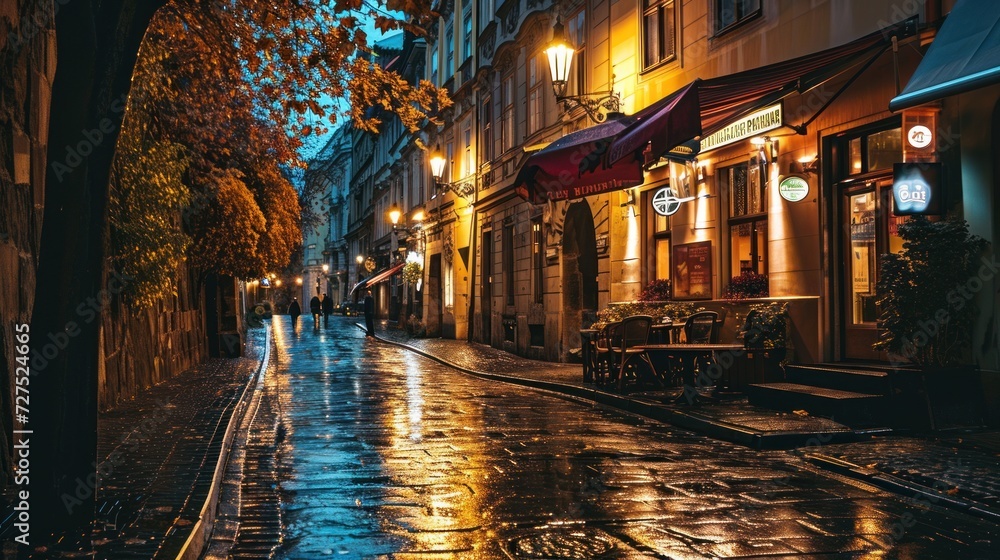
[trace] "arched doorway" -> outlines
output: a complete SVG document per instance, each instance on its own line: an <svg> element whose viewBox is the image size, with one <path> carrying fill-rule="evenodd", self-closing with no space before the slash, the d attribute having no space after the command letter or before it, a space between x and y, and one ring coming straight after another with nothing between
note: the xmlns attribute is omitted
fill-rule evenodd
<svg viewBox="0 0 1000 560"><path fill-rule="evenodd" d="M574 203L568 208L564 222L562 250L562 329L560 359L565 360L567 350L581 347L580 332L584 316L596 313L598 302L598 269L595 225L590 205L584 201Z"/></svg>

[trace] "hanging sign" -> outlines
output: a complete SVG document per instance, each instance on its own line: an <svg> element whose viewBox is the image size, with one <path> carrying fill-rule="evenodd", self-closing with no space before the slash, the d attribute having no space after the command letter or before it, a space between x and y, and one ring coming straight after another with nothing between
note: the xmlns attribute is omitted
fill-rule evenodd
<svg viewBox="0 0 1000 560"><path fill-rule="evenodd" d="M690 196L681 198L677 197L673 188L669 187L663 187L656 192L651 200L651 205L656 213L663 216L670 216L676 213L682 203L694 200L699 197Z"/></svg>
<svg viewBox="0 0 1000 560"><path fill-rule="evenodd" d="M895 163L894 168L893 184L892 188L894 205L893 214L898 215L940 215L943 208L941 199L943 190L941 186L941 163Z"/></svg>
<svg viewBox="0 0 1000 560"><path fill-rule="evenodd" d="M779 194L784 199L790 202L797 202L807 198L809 191L809 185L806 179L797 175L793 175L784 178L778 185Z"/></svg>
<svg viewBox="0 0 1000 560"><path fill-rule="evenodd" d="M743 117L714 133L702 139L700 143L701 152L706 152L710 150L724 146L737 141L760 135L765 132L781 127L783 123L782 103L777 103Z"/></svg>

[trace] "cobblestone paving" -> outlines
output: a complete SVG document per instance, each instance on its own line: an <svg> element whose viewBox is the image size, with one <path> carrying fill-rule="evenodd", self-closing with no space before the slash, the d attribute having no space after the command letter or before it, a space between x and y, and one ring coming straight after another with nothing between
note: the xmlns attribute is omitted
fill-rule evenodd
<svg viewBox="0 0 1000 560"><path fill-rule="evenodd" d="M861 443L832 445L822 448L819 452L894 476L942 492L946 495L980 503L1000 511L1000 459L997 454L982 450L965 448L959 438L944 440L908 437L894 438L881 438Z"/></svg>
<svg viewBox="0 0 1000 560"><path fill-rule="evenodd" d="M292 330L284 317L275 317L277 407L286 433L279 452L285 538L277 554L282 558L621 558L798 557L878 558L991 558L1000 530L993 524L952 512L907 503L880 490L818 473L804 462L784 452L759 452L511 385L466 376L405 350L363 337L352 319L334 318L329 328Z"/></svg>
<svg viewBox="0 0 1000 560"><path fill-rule="evenodd" d="M205 500L220 450L221 441L234 406L258 366L265 332L261 329L249 333L245 358L234 360L212 360L146 391L134 400L100 416L98 456L105 458L98 470L103 474L97 492L98 515L95 540L97 558L174 558L187 538Z"/></svg>

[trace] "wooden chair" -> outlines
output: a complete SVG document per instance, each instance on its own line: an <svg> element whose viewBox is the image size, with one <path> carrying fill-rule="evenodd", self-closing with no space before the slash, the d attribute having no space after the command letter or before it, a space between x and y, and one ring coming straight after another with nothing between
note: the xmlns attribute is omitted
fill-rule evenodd
<svg viewBox="0 0 1000 560"><path fill-rule="evenodd" d="M653 320L651 316L645 315L638 315L625 318L622 322L620 327L622 332L620 346L611 348L618 366L617 377L619 391L623 389L626 371L631 364L634 380L641 383L641 375L637 370L638 364L633 365L633 361L642 357L644 350L637 347L647 344L651 330Z"/></svg>
<svg viewBox="0 0 1000 560"><path fill-rule="evenodd" d="M718 313L711 311L702 311L693 314L687 318L684 328L686 342L690 344L700 344L717 343L719 336L719 328Z"/></svg>
<svg viewBox="0 0 1000 560"><path fill-rule="evenodd" d="M594 373L594 377L595 383L600 384L606 383L610 378L614 361L612 350L613 346L620 346L620 341L621 337L620 330L621 322L610 322L603 327L597 335L595 348L596 354L595 359L596 365Z"/></svg>

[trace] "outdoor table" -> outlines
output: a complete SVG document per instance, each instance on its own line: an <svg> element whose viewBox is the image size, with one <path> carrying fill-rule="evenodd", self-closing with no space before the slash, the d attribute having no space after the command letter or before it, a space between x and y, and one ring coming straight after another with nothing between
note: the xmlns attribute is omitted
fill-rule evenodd
<svg viewBox="0 0 1000 560"><path fill-rule="evenodd" d="M597 329L581 329L580 332L582 344L582 350L583 372L584 382L591 382L594 377L594 372L596 368L596 350L597 336L600 331Z"/></svg>
<svg viewBox="0 0 1000 560"><path fill-rule="evenodd" d="M689 394L698 395L694 392L695 384L695 368L699 358L709 358L717 352L743 353L745 347L741 344L647 344L636 348L643 350L643 358L652 369L655 376L665 381L669 381L670 360L675 359L679 362L684 390L677 400ZM667 357L667 362L662 361L662 357Z"/></svg>
<svg viewBox="0 0 1000 560"><path fill-rule="evenodd" d="M668 344L677 343L685 325L684 321L669 323L654 323L651 328L652 339L658 344Z"/></svg>

